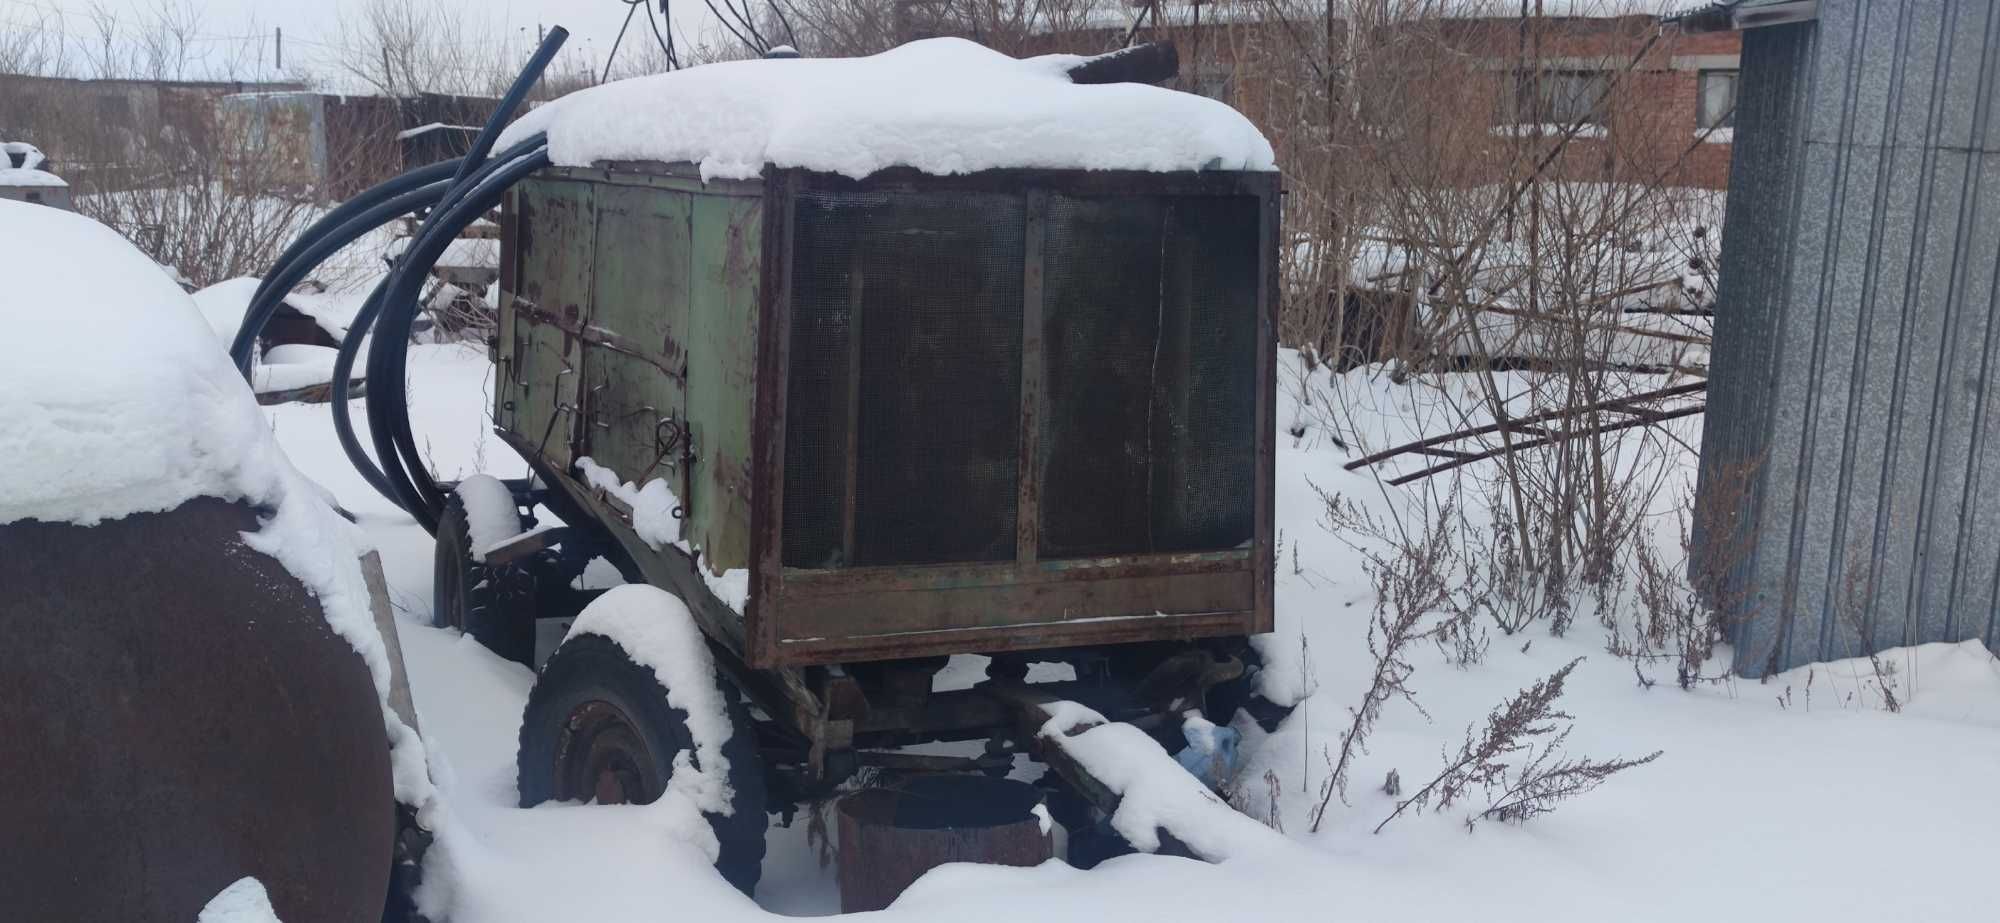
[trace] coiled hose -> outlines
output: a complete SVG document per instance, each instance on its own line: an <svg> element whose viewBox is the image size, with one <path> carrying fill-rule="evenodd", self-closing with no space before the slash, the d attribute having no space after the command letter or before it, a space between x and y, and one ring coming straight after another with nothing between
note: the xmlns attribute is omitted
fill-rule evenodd
<svg viewBox="0 0 2000 923"><path fill-rule="evenodd" d="M569 35L559 27L553 28L506 93L464 157L411 170L366 191L328 213L285 249L258 287L230 349L231 359L248 379L257 339L288 293L332 255L359 238L407 214L424 214L422 225L368 297L346 333L336 358L331 406L336 433L344 453L370 486L434 533L446 498L420 457L410 425L405 374L410 332L419 310L418 299L431 269L457 235L501 201L508 188L549 163L545 137L537 134L488 159L500 134ZM362 446L350 417L350 378L364 341L369 346L364 375L369 385L365 400L371 447Z"/></svg>

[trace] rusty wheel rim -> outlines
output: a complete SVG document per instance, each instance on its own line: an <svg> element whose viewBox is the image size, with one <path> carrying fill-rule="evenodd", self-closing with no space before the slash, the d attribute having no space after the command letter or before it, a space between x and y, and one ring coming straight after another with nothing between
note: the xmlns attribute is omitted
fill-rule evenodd
<svg viewBox="0 0 2000 923"><path fill-rule="evenodd" d="M604 804L640 804L652 802L659 794L656 763L635 726L615 704L595 699L575 706L564 723L555 753L556 800Z"/></svg>

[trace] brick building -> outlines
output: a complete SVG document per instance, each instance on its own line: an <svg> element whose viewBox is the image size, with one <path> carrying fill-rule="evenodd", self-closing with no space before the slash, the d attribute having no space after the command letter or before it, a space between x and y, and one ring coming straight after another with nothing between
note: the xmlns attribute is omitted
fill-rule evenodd
<svg viewBox="0 0 2000 923"><path fill-rule="evenodd" d="M1552 167L1554 175L1570 180L1648 182L1659 176L1673 184L1719 189L1726 187L1731 154L1735 89L1741 40L1737 33L1690 33L1650 15L1471 17L1420 20L1374 30L1364 41L1380 44L1408 40L1412 50L1404 77L1380 92L1358 88L1364 123L1368 107L1426 106L1451 116L1427 131L1421 146L1433 159L1462 161L1462 168L1440 171L1466 182L1490 182L1520 159L1535 160L1561 130L1580 118L1588 122ZM1126 41L1173 40L1184 62L1176 87L1226 101L1273 134L1287 114L1277 95L1287 91L1276 75L1302 54L1318 55L1325 46L1323 17L1284 22L1272 4L1258 0L1224 0L1212 3L1162 3L1150 13L1142 6L1100 5L1042 28L1022 43L1021 52L1096 54ZM1335 25L1332 42L1355 40L1343 23ZM919 20L911 34L925 34Z"/></svg>

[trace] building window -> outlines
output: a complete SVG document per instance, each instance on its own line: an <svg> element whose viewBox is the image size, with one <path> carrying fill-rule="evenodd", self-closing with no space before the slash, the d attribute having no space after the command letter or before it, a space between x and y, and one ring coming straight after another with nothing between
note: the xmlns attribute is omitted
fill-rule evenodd
<svg viewBox="0 0 2000 923"><path fill-rule="evenodd" d="M1569 125L1581 121L1589 124L1604 125L1612 74L1605 71L1538 71L1520 75L1517 81L1511 121L1516 124L1546 124Z"/></svg>
<svg viewBox="0 0 2000 923"><path fill-rule="evenodd" d="M1698 73L1698 129L1706 130L1711 128L1726 129L1734 127L1739 72L1735 70L1705 70Z"/></svg>

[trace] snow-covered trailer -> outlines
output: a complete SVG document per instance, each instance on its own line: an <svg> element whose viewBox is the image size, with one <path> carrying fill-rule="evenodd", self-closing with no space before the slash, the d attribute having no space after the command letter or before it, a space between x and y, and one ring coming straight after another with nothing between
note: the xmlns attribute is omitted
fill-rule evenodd
<svg viewBox="0 0 2000 923"><path fill-rule="evenodd" d="M359 472L437 537L435 619L540 670L521 723L517 782L521 801L673 802L713 829L717 868L746 891L758 880L766 813L829 794L861 770L1006 773L1026 750L1056 770L1051 811L1084 836L1104 828L1075 795L1088 797L1131 844L1219 858L1269 833L1210 794L1235 738L1190 713L1226 720L1257 700L1253 635L1272 628L1272 458L1279 183L1270 145L1243 116L1215 101L1142 84L1172 75L1171 47L1017 60L960 40L928 40L865 59L735 61L591 87L502 125L562 40L545 43L464 162L416 170L342 205L296 241L254 296L230 353L241 368L284 293L330 252L414 208L431 208L415 241L357 315L336 361L338 390L366 338L370 453L361 448L343 396L331 402L335 427ZM424 466L409 423L401 362L425 273L457 233L497 204L503 209L492 415L499 434L529 462L532 478L437 483ZM607 559L629 586L587 590L588 563ZM981 740L983 753L910 752L910 744ZM982 681L949 661L989 654ZM542 659L536 637L560 625L562 641ZM563 523L534 526L543 505Z"/></svg>
<svg viewBox="0 0 2000 923"><path fill-rule="evenodd" d="M440 613L525 660L550 589L592 553L680 599L708 639L718 668L769 718L756 731L770 802L789 803L829 791L859 768L995 770L1031 748L1107 809L1119 799L1036 734L1067 699L1180 742L1179 712L1194 707L1226 722L1255 690L1250 636L1271 630L1273 545L1271 497L1276 173L995 170L948 178L895 170L858 180L798 169L773 169L757 180L702 180L691 165L624 163L547 170L514 189L505 209L494 414L499 434L533 465L541 500L570 525L488 548L476 563L465 491L446 515L440 539ZM522 799L651 800L665 783L639 713L605 705L590 670L545 666L522 731ZM993 654L986 681L971 689L933 691L947 654ZM991 739L986 758L926 758L892 751L909 743ZM573 567L511 572L509 563L559 544ZM1034 662L1069 664L1075 681L1026 684ZM742 886L755 881L755 860L731 860L727 832L721 868ZM737 792L758 783L742 752L732 757ZM761 828L742 832L740 849L761 854Z"/></svg>
<svg viewBox="0 0 2000 923"><path fill-rule="evenodd" d="M707 633L753 669L1230 636L1268 631L1271 623L1271 418L1277 175L1269 172L1125 172L998 170L948 178L894 170L859 180L789 168L750 181L702 180L692 165L632 164L548 171L516 187L506 212L494 417L504 438L534 463L567 511L604 526L643 577L685 599Z"/></svg>

